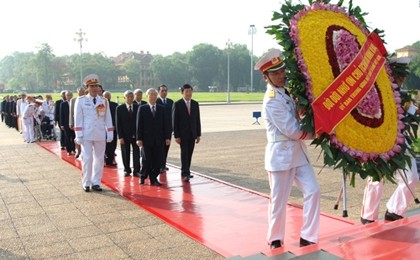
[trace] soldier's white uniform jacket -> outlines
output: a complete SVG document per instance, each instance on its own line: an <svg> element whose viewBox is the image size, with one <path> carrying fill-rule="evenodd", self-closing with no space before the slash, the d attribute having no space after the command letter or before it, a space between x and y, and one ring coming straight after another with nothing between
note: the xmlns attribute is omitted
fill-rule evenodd
<svg viewBox="0 0 420 260"><path fill-rule="evenodd" d="M300 166L309 164L306 147L303 141L308 135L302 131L299 123L296 117L296 105L290 96L286 94L284 88L276 88L268 84L264 98L262 116L265 120L267 137L267 144L265 154L265 169L268 171L283 171Z"/></svg>
<svg viewBox="0 0 420 260"><path fill-rule="evenodd" d="M76 138L83 138L84 140L97 141L105 141L107 137L107 133L109 135L113 134L113 127L111 115L108 102L105 98L96 95L96 105L93 101L94 98L88 94L84 96L77 98L75 105L75 113L74 118L75 124L74 131L75 129Z"/></svg>
<svg viewBox="0 0 420 260"><path fill-rule="evenodd" d="M26 105L23 114L23 123L26 125L32 125L34 122L35 117L36 113L35 103L28 103L30 104Z"/></svg>
<svg viewBox="0 0 420 260"><path fill-rule="evenodd" d="M51 119L49 120L54 120L54 111L55 107L54 106L54 102L51 100L46 100L42 103L41 107L44 112L45 110L45 115L49 117Z"/></svg>

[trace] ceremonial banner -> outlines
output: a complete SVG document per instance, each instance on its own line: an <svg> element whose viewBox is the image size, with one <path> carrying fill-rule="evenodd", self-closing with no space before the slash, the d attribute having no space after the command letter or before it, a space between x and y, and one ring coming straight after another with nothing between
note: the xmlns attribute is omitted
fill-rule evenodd
<svg viewBox="0 0 420 260"><path fill-rule="evenodd" d="M330 134L339 123L355 108L371 89L374 85L376 79L385 61L384 55L386 54L386 50L380 38L375 33L371 33L354 59L328 87L324 90L322 94L315 99L312 106L314 117L315 131L318 136L324 132Z"/></svg>

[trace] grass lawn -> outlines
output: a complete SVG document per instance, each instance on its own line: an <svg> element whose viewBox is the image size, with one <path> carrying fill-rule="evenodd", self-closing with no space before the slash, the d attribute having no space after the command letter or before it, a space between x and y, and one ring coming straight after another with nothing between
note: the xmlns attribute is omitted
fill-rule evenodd
<svg viewBox="0 0 420 260"><path fill-rule="evenodd" d="M227 92L193 92L193 99L199 102L227 102ZM230 94L230 102L238 102L249 101L258 102L263 100L264 93L260 92L256 93L232 92ZM116 101L118 96L119 103L123 102L123 92L111 92L113 102ZM168 97L176 101L181 98L181 94L178 92L169 92ZM52 93L53 101L60 99L60 93ZM45 93L36 93L35 95L41 95L45 97ZM5 93L1 93L0 98L8 94ZM143 100L146 100L145 94L143 94ZM17 95L16 93L11 95Z"/></svg>

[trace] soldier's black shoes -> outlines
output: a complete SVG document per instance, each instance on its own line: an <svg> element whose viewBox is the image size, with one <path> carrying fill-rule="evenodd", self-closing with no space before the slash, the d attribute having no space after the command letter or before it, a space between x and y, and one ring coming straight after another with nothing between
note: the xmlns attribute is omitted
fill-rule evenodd
<svg viewBox="0 0 420 260"><path fill-rule="evenodd" d="M283 245L281 245L281 241L279 240L275 240L273 241L272 241L270 245L270 249L273 250L277 248L279 248Z"/></svg>
<svg viewBox="0 0 420 260"><path fill-rule="evenodd" d="M102 189L99 185L93 185L92 188L92 190L96 191L100 191L98 192L102 191Z"/></svg>
<svg viewBox="0 0 420 260"><path fill-rule="evenodd" d="M151 181L150 185L153 186L162 186L162 184L157 180L153 181Z"/></svg>
<svg viewBox="0 0 420 260"><path fill-rule="evenodd" d="M190 180L190 176L184 176L183 179L185 182L189 182Z"/></svg>
<svg viewBox="0 0 420 260"><path fill-rule="evenodd" d="M308 246L314 244L315 244L315 243L302 238L300 238L300 247Z"/></svg>
<svg viewBox="0 0 420 260"><path fill-rule="evenodd" d="M89 186L85 186L84 188L83 186L83 190L86 192L90 192L90 187Z"/></svg>
<svg viewBox="0 0 420 260"><path fill-rule="evenodd" d="M397 215L398 214L388 212L388 210L387 210L384 217L385 219L385 220L389 221L393 221L398 220L403 218L403 216Z"/></svg>
<svg viewBox="0 0 420 260"><path fill-rule="evenodd" d="M371 223L375 222L373 220L369 220L367 219L361 218L361 223L364 225Z"/></svg>

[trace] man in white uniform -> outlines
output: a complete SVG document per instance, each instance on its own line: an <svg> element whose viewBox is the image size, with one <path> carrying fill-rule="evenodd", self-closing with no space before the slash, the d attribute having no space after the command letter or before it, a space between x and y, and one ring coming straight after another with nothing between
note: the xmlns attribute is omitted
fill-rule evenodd
<svg viewBox="0 0 420 260"><path fill-rule="evenodd" d="M419 180L418 172L416 162L416 160L408 153L411 159L411 168L407 165L405 171L399 170L393 174L397 182L397 187L392 195L386 205L387 209L385 214L384 219L388 221L394 221L400 219L402 219L409 205L410 200L414 199L410 191L414 191ZM363 203L361 213L361 220L362 224L372 223L378 219L380 204L384 189L384 184L383 180L379 181L373 181L372 178L368 178L364 192ZM403 59L403 62L397 59L389 65L393 67L401 69L394 69L392 75L396 84L401 87L408 73L407 64ZM411 101L405 108L407 113L412 115L416 114L417 109Z"/></svg>
<svg viewBox="0 0 420 260"><path fill-rule="evenodd" d="M305 144L302 140L307 137L307 133L303 132L296 116L296 105L285 88L286 78L285 64L280 56L280 50L273 49L267 53L256 63L255 68L263 73L263 77L267 84L267 89L264 98L262 115L265 120L268 140L265 153L265 168L268 173L270 187L271 191L268 212L268 221L269 227L267 237L267 241L272 249L280 247L284 244L287 203L294 180L297 187L303 194L303 225L300 234L300 246L305 246L316 243L318 239L320 210L320 189L313 170L308 158Z"/></svg>
<svg viewBox="0 0 420 260"><path fill-rule="evenodd" d="M26 93L24 92L23 91L20 95L20 100L19 98L16 102L16 115L18 118L18 128L20 133L23 133L23 126L24 128L23 119L23 112L27 104L26 101Z"/></svg>
<svg viewBox="0 0 420 260"><path fill-rule="evenodd" d="M24 128L23 136L24 135L25 142L30 143L34 143L35 139L34 124L38 108L40 107L43 101L41 100L35 100L32 96L28 96L27 99L27 104L22 114L23 118Z"/></svg>
<svg viewBox="0 0 420 260"><path fill-rule="evenodd" d="M45 111L45 115L49 117L51 126L50 125L51 132L50 130L51 134L48 138L49 139L55 139L56 135L55 136L54 125L54 121L55 105L53 100L51 94L46 94L46 99L42 105L41 109Z"/></svg>
<svg viewBox="0 0 420 260"><path fill-rule="evenodd" d="M113 126L108 101L98 95L99 87L99 79L96 74L92 74L85 77L84 84L87 88L88 94L75 100L74 128L76 136L75 142L81 145L83 161L82 166L82 187L85 192L90 192L90 185L94 191L102 191L100 184L103 173L106 142L111 142L113 139Z"/></svg>

